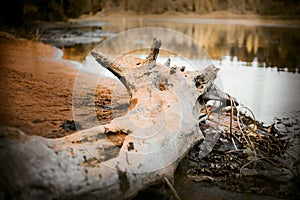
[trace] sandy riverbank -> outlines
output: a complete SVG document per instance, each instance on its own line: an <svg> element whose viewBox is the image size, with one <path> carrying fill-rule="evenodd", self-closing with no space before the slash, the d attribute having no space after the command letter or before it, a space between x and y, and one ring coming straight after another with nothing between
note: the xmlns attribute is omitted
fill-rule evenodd
<svg viewBox="0 0 300 200"><path fill-rule="evenodd" d="M63 131L60 126L64 120L72 120L72 91L74 80L76 75L76 71L69 62L57 58L58 50L53 47L39 43L16 38L4 33L0 33L0 42L1 78L2 84L0 85L1 95L0 101L1 125L14 126L19 128L28 134L34 134L48 137L52 137L58 133Z"/></svg>
<svg viewBox="0 0 300 200"><path fill-rule="evenodd" d="M59 57L59 52L57 48L37 42L30 41L23 39L18 39L11 35L1 31L0 36L1 85L0 83L0 125L18 127L26 133L32 135L39 135L47 137L60 137L73 132L71 131L67 132L61 127L65 120L73 120L72 105L72 95L74 83L78 72L72 63ZM96 91L99 96L98 102L101 104L110 102L101 101L109 96L109 91L103 87ZM98 111L99 120L109 120L103 115L103 111ZM106 83L102 78L102 85L109 83L109 79Z"/></svg>

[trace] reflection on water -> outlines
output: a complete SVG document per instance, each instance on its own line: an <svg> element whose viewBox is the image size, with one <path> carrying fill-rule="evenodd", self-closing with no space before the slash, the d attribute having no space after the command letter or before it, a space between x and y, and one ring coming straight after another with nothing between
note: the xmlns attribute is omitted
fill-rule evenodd
<svg viewBox="0 0 300 200"><path fill-rule="evenodd" d="M260 68L254 65L251 67L243 67L243 63L236 60L231 62L230 56L225 56L222 61L216 63L221 69L219 73L221 77L224 88L225 91L234 96L243 104L248 107L254 112L256 119L267 123L271 123L274 117L291 117L295 116L300 117L300 106L299 102L300 96L299 89L300 81L300 77L299 73L292 73L279 71L273 68Z"/></svg>
<svg viewBox="0 0 300 200"><path fill-rule="evenodd" d="M111 34L139 27L162 27L176 30L193 38L197 43L205 48L215 64L221 68L220 74L224 87L225 91L239 99L243 104L250 107L254 112L258 119L267 122L271 122L274 117L279 117L296 115L300 115L299 107L300 109L299 101L300 95L298 86L300 85L299 73L300 63L300 27L279 26L279 25L274 26L266 25L254 26L238 23L208 23L204 20L198 21L194 19L192 24L185 20L181 20L151 19L133 19L112 20L100 25L96 23L97 27L85 27L86 23L79 23L76 28L84 27L84 30L92 32L97 29L96 34L83 34L84 36L101 34L105 40L104 32ZM90 50L96 47L97 43L86 42L86 36L81 43L80 37L76 37L76 41L81 44L66 47L62 47L64 52L64 58L72 60L83 61ZM179 50L176 52L184 52L187 59L196 59L200 57L197 51L190 51L195 48L191 43L188 44L183 41L173 41L173 38L167 35L159 35L164 44L174 42ZM107 48L112 52L105 52L112 54L118 52L118 46L123 47L133 42L125 39L118 45L113 48ZM65 37L69 37L66 33Z"/></svg>
<svg viewBox="0 0 300 200"><path fill-rule="evenodd" d="M260 67L277 67L279 71L286 70L293 72L299 72L300 62L300 27L276 26L249 26L245 24L226 23L222 24L210 23L205 23L202 19L199 24L194 22L198 22L193 20L194 23L189 23L186 20L181 22L179 20L175 21L135 18L137 19L125 19L120 20L112 20L98 28L90 27L90 31L101 29L103 36L103 32L110 33L116 33L134 28L143 27L161 27L173 29L183 33L191 37L199 44L205 48L212 59L221 60L225 56L230 56L232 60L235 58L240 61L244 61L246 66L252 66L253 60ZM79 59L83 59L88 51L95 47L96 43L95 44L91 38L90 43L80 44L64 48L66 58L71 58L75 55ZM179 48L185 52L188 48L194 48L188 44L181 44ZM197 55L190 55L190 58L197 58ZM164 37L164 40L168 40L168 37ZM81 27L76 25L76 28ZM125 43L121 45L126 45Z"/></svg>

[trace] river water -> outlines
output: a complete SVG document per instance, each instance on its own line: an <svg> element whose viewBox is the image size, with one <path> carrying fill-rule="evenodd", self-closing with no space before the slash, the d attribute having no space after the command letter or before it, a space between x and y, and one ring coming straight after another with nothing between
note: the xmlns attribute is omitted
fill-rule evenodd
<svg viewBox="0 0 300 200"><path fill-rule="evenodd" d="M300 64L300 25L292 25L261 22L258 20L252 20L248 21L242 20L192 19L168 18L163 18L135 18L109 19L94 18L91 20L82 20L60 24L49 24L41 26L42 33L41 38L45 42L50 43L62 49L64 53L64 58L77 61L82 62L91 49L97 46L100 42L121 32L135 28L148 27L161 27L176 30L192 38L196 43L204 48L209 56L212 62L221 69L219 73L224 91L235 97L243 104L251 109L254 113L257 119L271 124L275 116L279 118L300 116L300 108L299 104L300 94L299 90L300 82L300 76L299 72ZM194 48L188 44L184 44L179 47L182 52L191 52L188 59L198 59L197 55L190 49Z"/></svg>

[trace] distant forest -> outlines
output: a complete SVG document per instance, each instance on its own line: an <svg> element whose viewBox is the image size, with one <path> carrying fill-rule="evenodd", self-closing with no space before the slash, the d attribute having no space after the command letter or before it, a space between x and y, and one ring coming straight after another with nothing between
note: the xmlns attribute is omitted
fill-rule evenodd
<svg viewBox="0 0 300 200"><path fill-rule="evenodd" d="M78 17L83 14L93 14L100 12L107 14L119 13L144 14L180 13L186 14L190 13L199 14L207 14L215 12L224 12L241 15L248 14L264 15L265 16L275 15L286 19L293 18L300 18L300 0L15 0L1 0L0 10L0 24L8 25L21 24L33 20L60 21L70 18Z"/></svg>

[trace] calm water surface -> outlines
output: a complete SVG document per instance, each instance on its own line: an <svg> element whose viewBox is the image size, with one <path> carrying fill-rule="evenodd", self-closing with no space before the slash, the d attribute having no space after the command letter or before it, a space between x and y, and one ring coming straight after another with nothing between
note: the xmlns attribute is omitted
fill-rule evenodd
<svg viewBox="0 0 300 200"><path fill-rule="evenodd" d="M300 96L299 88L300 84L300 77L299 73L300 63L300 26L292 26L276 24L259 24L251 22L240 21L220 20L180 19L175 19L161 18L163 19L123 18L125 19L106 21L97 20L86 22L71 23L60 25L49 25L42 27L43 31L42 40L60 47L64 52L64 58L79 61L83 61L88 52L96 46L99 42L120 32L134 28L147 27L161 27L173 29L189 36L196 41L196 43L205 48L207 52L214 64L221 68L220 75L223 85L225 91L235 97L252 110L255 114L257 119L262 120L268 123L272 121L274 117L280 117L299 116L300 110L299 102ZM197 59L197 54L191 50L194 47L190 44L180 43L180 51L189 52L188 59ZM172 40L172 38L164 37L161 41ZM125 40L122 45L127 45Z"/></svg>

